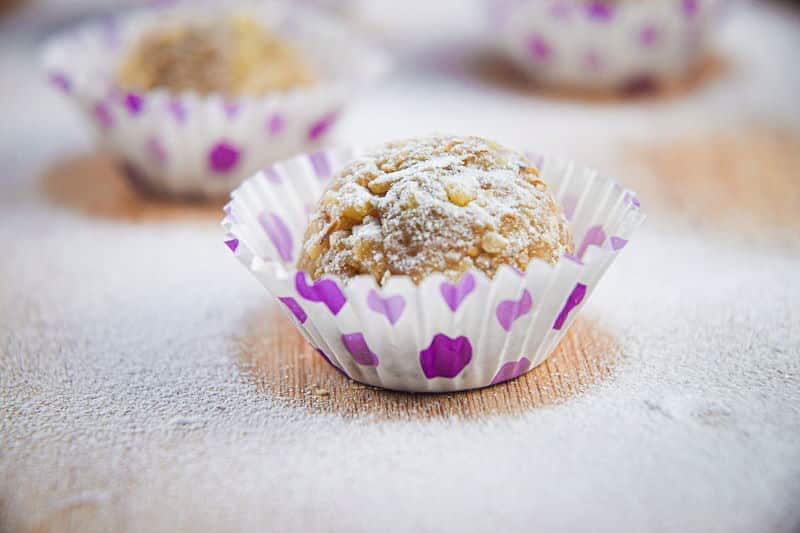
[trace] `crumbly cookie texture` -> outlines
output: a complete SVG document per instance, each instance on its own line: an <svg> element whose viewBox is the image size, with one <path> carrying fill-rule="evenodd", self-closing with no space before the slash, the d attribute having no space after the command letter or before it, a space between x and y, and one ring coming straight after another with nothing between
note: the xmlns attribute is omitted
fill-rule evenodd
<svg viewBox="0 0 800 533"><path fill-rule="evenodd" d="M314 81L312 70L299 53L283 39L269 32L245 13L230 14L220 23L195 23L161 27L144 34L126 56L118 72L117 81L124 88L135 90L148 90L161 87L174 91L192 90L201 94L220 92L229 95L256 94L311 85Z"/></svg>
<svg viewBox="0 0 800 533"><path fill-rule="evenodd" d="M474 267L492 277L501 265L509 265L524 272L530 261L537 258L553 264L562 254L573 250L573 238L564 217L538 172L524 156L488 140L476 137L433 136L389 143L360 157L346 166L333 177L311 217L298 266L315 279L327 274L346 279L365 274L373 276L382 286L390 275L408 275L416 284L432 273L440 272L455 281L467 270Z"/></svg>

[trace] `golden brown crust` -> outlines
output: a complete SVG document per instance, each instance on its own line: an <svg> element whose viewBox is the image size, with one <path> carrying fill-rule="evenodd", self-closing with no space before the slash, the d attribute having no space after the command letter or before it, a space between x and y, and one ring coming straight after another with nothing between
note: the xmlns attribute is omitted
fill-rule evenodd
<svg viewBox="0 0 800 533"><path fill-rule="evenodd" d="M220 92L227 95L260 94L275 90L282 90L313 84L314 78L311 69L297 52L281 38L268 32L260 25L244 14L231 15L220 24L198 23L161 27L144 34L127 55L118 73L118 83L126 89L147 90L162 87L174 91L192 90L202 94Z"/></svg>
<svg viewBox="0 0 800 533"><path fill-rule="evenodd" d="M573 248L571 233L545 183L539 179L538 172L524 156L479 137L438 136L390 143L355 160L334 176L311 218L298 266L315 278L331 273L345 279L364 274L372 275L381 285L389 275L408 275L416 284L430 273L441 272L454 280L469 268L477 268L491 277L501 265L510 265L523 272L535 257L551 263Z"/></svg>

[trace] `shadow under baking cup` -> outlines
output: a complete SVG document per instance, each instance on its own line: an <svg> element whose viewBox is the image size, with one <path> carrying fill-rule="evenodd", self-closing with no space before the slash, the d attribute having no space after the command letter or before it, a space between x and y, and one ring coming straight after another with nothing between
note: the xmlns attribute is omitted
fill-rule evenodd
<svg viewBox="0 0 800 533"><path fill-rule="evenodd" d="M645 73L631 78L614 89L585 89L569 87L553 86L534 82L509 60L499 54L486 53L477 55L465 63L463 70L465 75L482 82L518 93L534 95L555 99L571 100L606 104L623 103L629 101L658 101L681 97L701 90L729 74L731 67L723 56L709 52L684 78L669 80L658 79Z"/></svg>
<svg viewBox="0 0 800 533"><path fill-rule="evenodd" d="M45 170L40 179L40 185L46 197L55 204L75 210L90 216L129 221L152 221L182 219L193 219L216 220L224 202L203 200L175 203L151 194L136 173L127 165L118 163L109 155L96 152L75 156L57 161Z"/></svg>
<svg viewBox="0 0 800 533"><path fill-rule="evenodd" d="M347 378L327 363L309 344L276 306L271 305L250 317L243 327L242 336L238 338L238 365L259 390L274 396L289 404L312 412L350 417L369 416L379 419L441 418L455 416L468 418L496 414L514 414L567 401L580 395L593 385L611 377L618 354L618 348L612 335L596 324L581 318L574 323L553 353L544 363L516 379L481 389L460 392L431 394L395 392L364 385Z"/></svg>

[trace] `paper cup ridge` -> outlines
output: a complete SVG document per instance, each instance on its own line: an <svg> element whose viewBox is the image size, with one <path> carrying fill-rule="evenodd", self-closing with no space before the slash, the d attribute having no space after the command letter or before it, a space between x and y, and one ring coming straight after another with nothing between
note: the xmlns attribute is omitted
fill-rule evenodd
<svg viewBox="0 0 800 533"><path fill-rule="evenodd" d="M492 280L478 270L468 271L456 284L439 273L426 277L417 287L408 277L394 276L381 288L371 276L360 276L347 282L331 276L313 281L295 266L309 214L332 173L362 152L354 148L322 151L289 159L255 174L234 191L223 221L228 247L270 292L311 345L338 370L360 382L389 389L420 392L445 392L483 387L517 377L545 361L566 332L617 253L625 247L633 231L645 219L635 194L612 180L568 161L530 155L564 209L577 241L575 255L562 257L555 265L533 260L524 274L504 265Z"/></svg>

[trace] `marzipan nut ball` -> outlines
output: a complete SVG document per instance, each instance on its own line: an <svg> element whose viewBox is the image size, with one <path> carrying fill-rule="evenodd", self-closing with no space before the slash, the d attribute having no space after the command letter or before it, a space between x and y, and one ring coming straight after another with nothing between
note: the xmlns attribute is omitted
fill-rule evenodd
<svg viewBox="0 0 800 533"><path fill-rule="evenodd" d="M442 273L455 282L467 269L476 268L492 277L501 265L509 265L523 272L534 258L554 264L562 254L573 251L573 239L565 218L536 168L521 154L479 137L432 136L388 143L359 157L333 176L311 217L297 266L315 279L325 275L334 275L346 281L360 275L372 275L382 286L391 275L409 276L416 284L431 273Z"/></svg>

